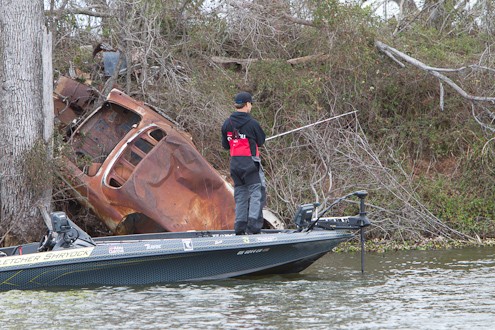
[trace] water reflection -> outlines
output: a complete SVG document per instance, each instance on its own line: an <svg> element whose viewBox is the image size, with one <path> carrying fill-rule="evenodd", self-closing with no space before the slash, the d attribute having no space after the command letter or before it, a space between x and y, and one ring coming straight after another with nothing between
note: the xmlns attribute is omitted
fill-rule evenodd
<svg viewBox="0 0 495 330"><path fill-rule="evenodd" d="M448 329L490 329L495 321L495 253L491 247L442 251L416 251L366 255L366 274L360 275L360 254L331 254L323 258L301 275L240 279L217 282L180 284L133 288L119 287L62 291L12 291L0 293L0 318L3 329L52 329L74 327L81 329Z"/></svg>

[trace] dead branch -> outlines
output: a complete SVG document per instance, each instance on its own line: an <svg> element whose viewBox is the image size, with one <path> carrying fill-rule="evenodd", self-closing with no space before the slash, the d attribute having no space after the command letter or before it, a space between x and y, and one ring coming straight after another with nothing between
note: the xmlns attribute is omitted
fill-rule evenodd
<svg viewBox="0 0 495 330"><path fill-rule="evenodd" d="M258 61L258 59L244 59L232 58L216 56L213 56L211 59L214 63L222 65L236 64L242 66L240 67L244 68L254 62Z"/></svg>
<svg viewBox="0 0 495 330"><path fill-rule="evenodd" d="M377 48L388 56L390 53L419 68L429 73L453 88L457 92L464 98L471 101L494 102L495 104L495 97L485 97L472 95L463 90L462 88L446 76L439 72L450 72L466 69L464 68L454 70L450 69L437 68L429 66L417 60L398 50L379 41L374 41ZM396 59L392 57L393 60L396 61Z"/></svg>
<svg viewBox="0 0 495 330"><path fill-rule="evenodd" d="M263 11L264 9L262 5L255 3L251 3L243 2L241 3L233 1L229 1L228 4L238 9L243 10L247 9L252 10L259 11ZM282 11L281 16L281 17L288 21L292 23L313 27L317 26L313 21L297 18L287 13L283 12Z"/></svg>
<svg viewBox="0 0 495 330"><path fill-rule="evenodd" d="M113 17L113 14L109 12L95 11L90 8L81 8L67 9L63 9L45 10L45 15L48 16L62 17L66 15L88 15L86 16L105 18Z"/></svg>
<svg viewBox="0 0 495 330"><path fill-rule="evenodd" d="M285 19L291 22L296 24L308 26L312 27L316 27L316 24L315 24L311 21L297 18L283 12L282 17Z"/></svg>
<svg viewBox="0 0 495 330"><path fill-rule="evenodd" d="M331 57L329 56L331 55L327 54L319 53L321 54L310 55L291 59L287 60L287 63L292 64L290 65L302 64L310 62L321 62L326 60Z"/></svg>
<svg viewBox="0 0 495 330"><path fill-rule="evenodd" d="M486 129L492 132L493 134L495 131L495 129L485 124L477 117L475 111L475 107L473 103L472 105L472 115L477 123L485 129ZM493 113L490 112L489 115L491 115L493 121L494 118Z"/></svg>

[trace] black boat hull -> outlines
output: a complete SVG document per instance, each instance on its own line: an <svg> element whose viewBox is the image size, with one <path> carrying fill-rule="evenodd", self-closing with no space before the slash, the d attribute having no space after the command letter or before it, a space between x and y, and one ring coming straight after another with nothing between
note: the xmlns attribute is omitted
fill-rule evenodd
<svg viewBox="0 0 495 330"><path fill-rule="evenodd" d="M196 233L191 236L184 235L180 238L166 238L166 234L154 235L155 239L149 239L149 236L131 235L110 240L97 241L97 246L37 253L18 256L0 258L0 290L65 287L115 286L148 285L188 281L216 280L247 275L281 274L294 273L302 271L341 242L350 238L352 234L330 231L315 231L307 233L289 233L285 232L246 236L237 236L226 234L206 234L202 237Z"/></svg>

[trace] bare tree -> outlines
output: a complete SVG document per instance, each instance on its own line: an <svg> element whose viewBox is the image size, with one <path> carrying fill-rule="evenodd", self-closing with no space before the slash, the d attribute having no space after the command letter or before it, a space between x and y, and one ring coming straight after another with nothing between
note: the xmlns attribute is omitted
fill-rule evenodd
<svg viewBox="0 0 495 330"><path fill-rule="evenodd" d="M0 102L2 109L0 116L0 139L4 144L0 151L0 236L5 244L19 243L34 240L44 230L39 212L36 206L41 203L46 205L46 197L51 195L50 190L51 180L49 160L50 156L50 143L53 130L53 108L50 103L52 92L50 37L47 33L44 25L43 0L0 0L0 80L2 84L0 91ZM44 71L44 66L48 64L48 70Z"/></svg>

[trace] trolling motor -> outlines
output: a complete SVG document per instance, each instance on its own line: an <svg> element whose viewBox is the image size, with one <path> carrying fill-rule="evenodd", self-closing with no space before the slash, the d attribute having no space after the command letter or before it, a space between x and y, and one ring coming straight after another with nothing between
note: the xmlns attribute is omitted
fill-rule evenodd
<svg viewBox="0 0 495 330"><path fill-rule="evenodd" d="M368 226L371 224L369 220L366 215L365 204L365 199L367 195L367 191L357 191L337 199L331 205L321 212L321 213L315 220L311 220L304 231L311 231L315 226L320 228L327 229L347 229L351 230L356 229L360 229ZM332 207L346 199L352 196L357 196L360 200L360 209L358 214L354 216L334 217L330 217L322 218Z"/></svg>
<svg viewBox="0 0 495 330"><path fill-rule="evenodd" d="M50 214L50 225L47 234L42 238L38 250L39 252L52 250L56 250L70 248L94 246L96 245L90 236L69 219L64 212L54 212Z"/></svg>
<svg viewBox="0 0 495 330"><path fill-rule="evenodd" d="M313 220L313 214L315 210L320 204L318 203L300 205L296 213L294 221L299 232L303 231L307 232L312 230L316 227L320 229L333 230L341 229L342 230L360 230L361 254L361 270L364 274L364 228L370 225L371 223L368 218L365 206L365 199L368 194L367 191L357 191L339 198L335 201L320 214L317 218ZM332 207L351 196L355 196L359 198L360 202L359 213L354 216L332 217L323 217Z"/></svg>

